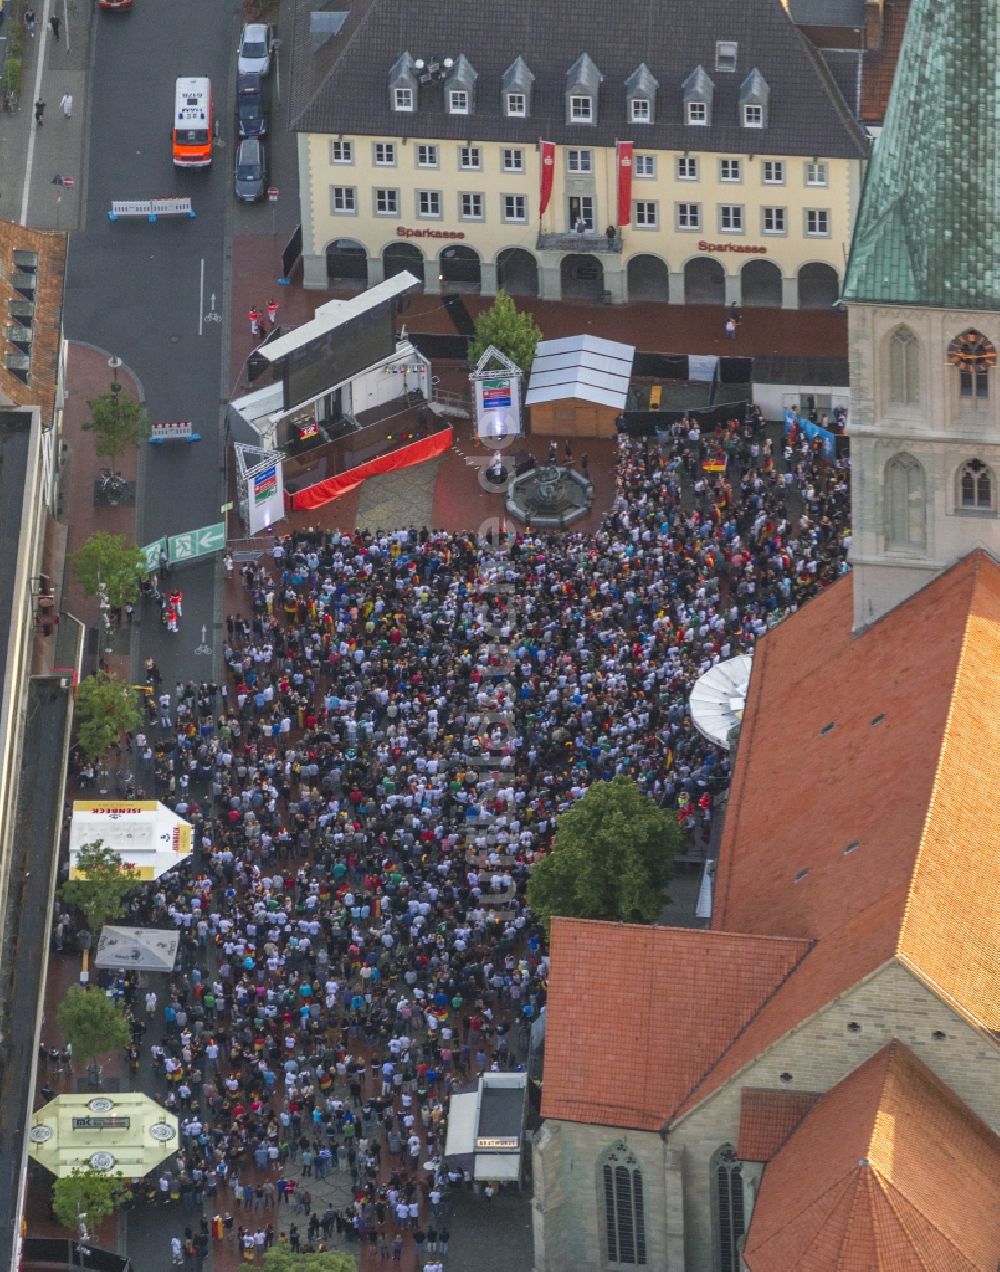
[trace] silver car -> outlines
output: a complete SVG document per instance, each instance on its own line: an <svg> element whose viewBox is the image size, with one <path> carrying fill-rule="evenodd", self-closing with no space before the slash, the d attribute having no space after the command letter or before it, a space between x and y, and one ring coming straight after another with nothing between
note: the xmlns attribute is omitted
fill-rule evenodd
<svg viewBox="0 0 1000 1272"><path fill-rule="evenodd" d="M238 48L238 74L255 73L266 75L270 73L274 39L271 25L264 23L251 23L243 25Z"/></svg>
<svg viewBox="0 0 1000 1272"><path fill-rule="evenodd" d="M247 138L240 142L237 151L234 178L234 193L239 200L253 202L263 199L267 191L267 176L266 157L263 144L258 138Z"/></svg>

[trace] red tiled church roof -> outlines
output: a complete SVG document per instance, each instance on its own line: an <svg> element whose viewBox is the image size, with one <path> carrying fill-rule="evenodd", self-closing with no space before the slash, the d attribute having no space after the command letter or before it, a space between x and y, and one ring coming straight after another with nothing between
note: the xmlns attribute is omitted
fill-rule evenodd
<svg viewBox="0 0 1000 1272"><path fill-rule="evenodd" d="M740 1126L736 1155L740 1160L766 1162L776 1153L821 1096L814 1094L785 1091L744 1089L741 1096Z"/></svg>

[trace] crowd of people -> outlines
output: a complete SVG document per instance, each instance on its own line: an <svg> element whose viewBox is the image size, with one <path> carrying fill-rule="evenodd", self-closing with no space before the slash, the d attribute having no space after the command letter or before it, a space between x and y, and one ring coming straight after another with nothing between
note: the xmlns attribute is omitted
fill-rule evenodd
<svg viewBox="0 0 1000 1272"><path fill-rule="evenodd" d="M170 873L132 899L135 920L181 930L181 968L159 1001L129 990L136 1049L151 1052L158 1096L181 1118L182 1152L151 1190L219 1213L219 1238L230 1230L252 1259L276 1241L304 1251L350 1241L371 1249L371 1258L445 1266L448 1197L471 1181L443 1159L449 1094L488 1070L525 1066L545 995L546 941L524 900L530 865L550 844L558 816L594 782L622 772L678 817L694 848L704 843L729 777L729 757L694 730L686 703L695 678L718 661L751 648L759 634L847 570L847 466L825 462L804 436L782 448L754 410L710 432L683 418L657 441L620 438L616 498L596 533L543 533L524 527L490 538L412 529L387 534L302 532L275 537L269 559L242 567L243 598L227 619L224 683L165 685L151 664L148 728L135 738L140 784L196 824L197 864ZM314 1207L314 1183L335 1170L351 1181L345 1206ZM207 1219L184 1238L195 1257L211 1226Z"/></svg>

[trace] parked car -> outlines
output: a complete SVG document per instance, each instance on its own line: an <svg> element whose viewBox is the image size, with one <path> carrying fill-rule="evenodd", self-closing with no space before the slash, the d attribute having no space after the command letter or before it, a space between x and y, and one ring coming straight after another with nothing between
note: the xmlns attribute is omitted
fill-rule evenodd
<svg viewBox="0 0 1000 1272"><path fill-rule="evenodd" d="M240 142L237 151L234 180L234 190L236 197L243 201L252 202L260 200L265 196L267 188L267 171L264 144L257 138L247 138Z"/></svg>
<svg viewBox="0 0 1000 1272"><path fill-rule="evenodd" d="M126 11L131 9L133 4L133 0L99 0L99 6L101 9L117 11Z"/></svg>
<svg viewBox="0 0 1000 1272"><path fill-rule="evenodd" d="M237 134L239 138L262 137L267 133L267 120L263 81L259 73L238 74L236 102L236 120Z"/></svg>
<svg viewBox="0 0 1000 1272"><path fill-rule="evenodd" d="M251 23L243 25L238 48L238 74L255 73L266 75L270 73L273 48L273 30L270 24L260 23Z"/></svg>

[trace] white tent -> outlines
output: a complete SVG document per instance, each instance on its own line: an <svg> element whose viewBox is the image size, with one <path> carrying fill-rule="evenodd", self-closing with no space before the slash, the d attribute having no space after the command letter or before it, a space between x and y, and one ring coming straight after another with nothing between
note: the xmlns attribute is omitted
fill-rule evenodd
<svg viewBox="0 0 1000 1272"><path fill-rule="evenodd" d="M74 801L70 833L70 879L82 878L76 869L81 847L99 840L121 858L122 862L135 867L141 880L148 881L159 877L192 852L192 826L160 803L152 801Z"/></svg>
<svg viewBox="0 0 1000 1272"><path fill-rule="evenodd" d="M752 655L741 654L718 664L700 676L693 686L689 700L692 722L705 738L726 750L730 749L730 735L734 726L738 726L742 719L752 666Z"/></svg>
<svg viewBox="0 0 1000 1272"><path fill-rule="evenodd" d="M101 930L95 962L98 968L130 969L155 972L169 972L173 970L180 937L179 931L106 925Z"/></svg>
<svg viewBox="0 0 1000 1272"><path fill-rule="evenodd" d="M635 350L634 346L587 335L581 335L540 342L536 347L525 404L529 406L572 398L624 410L626 403Z"/></svg>

